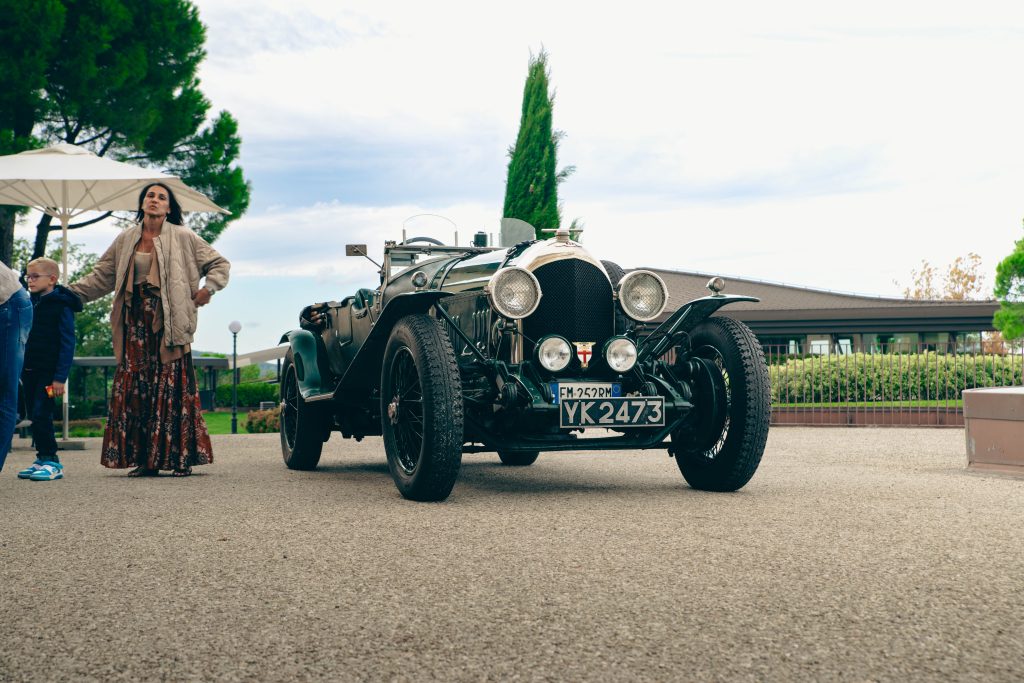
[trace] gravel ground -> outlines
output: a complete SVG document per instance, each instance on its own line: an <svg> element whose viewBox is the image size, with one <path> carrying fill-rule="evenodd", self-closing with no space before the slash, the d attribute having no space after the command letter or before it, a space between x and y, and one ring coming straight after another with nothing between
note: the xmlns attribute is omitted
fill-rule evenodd
<svg viewBox="0 0 1024 683"><path fill-rule="evenodd" d="M379 438L358 444L333 437L316 472L291 472L281 464L276 434L213 437L217 462L187 479L131 479L99 466L99 440L65 456L67 479L54 482L19 481L14 474L34 457L24 446L13 451L1 476L0 681L105 680L609 680L1020 681L1024 674L1024 479L966 471L962 429L819 429L773 429L761 468L747 487L733 495L689 490L665 452L545 453L532 468L503 468L493 454L468 455L451 499L436 505L401 500L387 472Z"/></svg>

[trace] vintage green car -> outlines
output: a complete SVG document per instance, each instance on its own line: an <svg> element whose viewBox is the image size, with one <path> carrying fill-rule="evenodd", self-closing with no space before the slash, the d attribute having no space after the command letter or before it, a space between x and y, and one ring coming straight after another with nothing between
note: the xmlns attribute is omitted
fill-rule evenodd
<svg viewBox="0 0 1024 683"><path fill-rule="evenodd" d="M335 430L348 439L382 434L390 473L403 497L424 501L447 499L457 479L463 453L496 452L502 463L513 466L532 465L540 452L666 448L692 488L729 492L746 485L759 465L766 442L770 413L769 379L761 347L752 332L740 322L713 314L728 303L757 299L721 294L721 278L708 282L711 295L688 302L659 323L670 299L666 284L656 273L646 270L623 271L617 264L596 259L564 229L552 237L499 248L448 246L427 237L385 243L380 285L337 301L309 305L300 313L300 327L281 337L289 345L281 376L281 445L286 466L305 471L317 467L323 444ZM347 254L366 256L366 245L349 245Z"/></svg>

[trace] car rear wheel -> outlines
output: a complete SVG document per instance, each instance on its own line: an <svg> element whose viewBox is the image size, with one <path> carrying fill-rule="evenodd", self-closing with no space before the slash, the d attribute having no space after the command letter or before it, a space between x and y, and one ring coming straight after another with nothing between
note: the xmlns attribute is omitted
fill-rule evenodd
<svg viewBox="0 0 1024 683"><path fill-rule="evenodd" d="M384 355L381 384L381 411L384 442L390 472L402 496L416 501L439 501L448 497L456 481L461 464L463 437L463 406L460 377L452 344L435 319L423 314L407 315L399 320L392 331Z"/></svg>
<svg viewBox="0 0 1024 683"><path fill-rule="evenodd" d="M325 408L314 403L309 403L302 398L292 351L288 350L282 370L280 432L283 459L288 468L299 470L311 470L316 468L320 458L327 428L326 422L327 416Z"/></svg>
<svg viewBox="0 0 1024 683"><path fill-rule="evenodd" d="M701 378L695 376L694 419L672 434L673 449L678 467L688 484L696 489L714 491L735 491L745 485L757 470L765 447L769 426L771 406L769 378L762 349L756 337L746 325L728 318L716 317L704 321L695 327L690 336L692 362Z"/></svg>
<svg viewBox="0 0 1024 683"><path fill-rule="evenodd" d="M532 465L539 458L539 451L498 451L498 455L500 460L504 465L520 467Z"/></svg>

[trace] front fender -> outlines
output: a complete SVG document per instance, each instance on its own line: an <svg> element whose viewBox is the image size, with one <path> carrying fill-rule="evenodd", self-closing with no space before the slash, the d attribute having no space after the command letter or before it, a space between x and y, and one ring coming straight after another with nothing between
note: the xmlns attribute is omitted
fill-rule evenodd
<svg viewBox="0 0 1024 683"><path fill-rule="evenodd" d="M299 329L284 334L279 343L289 343L292 353L300 393L303 399L307 399L329 392L329 388L323 386L323 376L320 371L321 362L320 351L323 342L309 330Z"/></svg>
<svg viewBox="0 0 1024 683"><path fill-rule="evenodd" d="M718 294L693 300L676 310L672 315L641 342L638 349L638 362L653 357L657 358L670 349L674 335L692 330L695 326L710 316L723 306L742 301L760 302L759 298L742 295L722 295Z"/></svg>
<svg viewBox="0 0 1024 683"><path fill-rule="evenodd" d="M372 329L361 347L354 357L335 391L335 395L360 387L375 386L379 381L381 364L385 347L393 327L400 318L410 314L425 313L441 299L452 295L452 293L433 290L410 292L397 295L389 300L374 323Z"/></svg>

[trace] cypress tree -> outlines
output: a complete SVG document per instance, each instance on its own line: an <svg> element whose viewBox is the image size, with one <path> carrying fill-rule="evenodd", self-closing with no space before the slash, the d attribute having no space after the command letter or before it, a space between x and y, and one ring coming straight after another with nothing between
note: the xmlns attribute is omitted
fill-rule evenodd
<svg viewBox="0 0 1024 683"><path fill-rule="evenodd" d="M552 130L553 95L549 90L548 54L543 50L535 57L531 55L524 91L520 126L515 145L509 148L509 159L503 217L521 219L533 225L539 238L543 237L541 230L558 228L561 220L556 186L576 169L569 167L560 172L556 171L558 142L563 133Z"/></svg>

